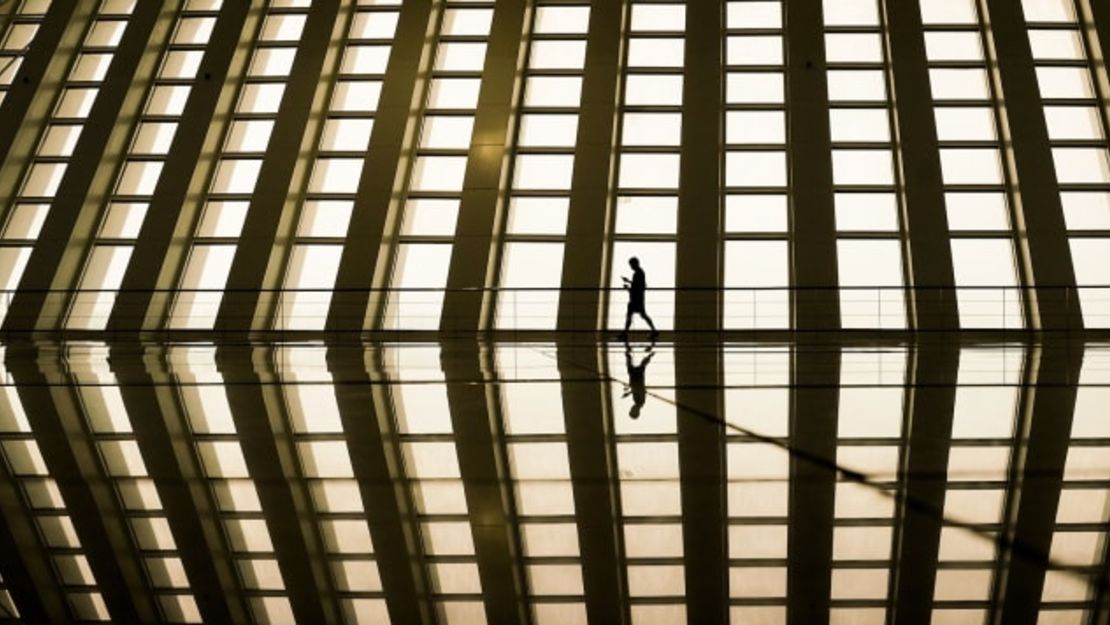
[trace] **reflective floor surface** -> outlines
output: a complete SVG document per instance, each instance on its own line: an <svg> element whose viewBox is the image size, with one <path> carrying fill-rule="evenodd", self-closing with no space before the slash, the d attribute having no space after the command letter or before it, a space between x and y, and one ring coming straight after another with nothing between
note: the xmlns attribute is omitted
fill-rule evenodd
<svg viewBox="0 0 1110 625"><path fill-rule="evenodd" d="M1110 343L961 343L954 340L923 343L616 343L178 344L14 343L4 346L0 414L0 623L170 623L530 625L811 624L871 625L1106 624L1110 508Z"/></svg>

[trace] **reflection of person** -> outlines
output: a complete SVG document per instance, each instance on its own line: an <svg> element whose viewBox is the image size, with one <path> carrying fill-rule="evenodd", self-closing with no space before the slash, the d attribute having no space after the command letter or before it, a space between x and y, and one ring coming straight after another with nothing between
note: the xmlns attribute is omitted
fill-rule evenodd
<svg viewBox="0 0 1110 625"><path fill-rule="evenodd" d="M628 262L633 271L633 275L631 279L622 276L623 288L629 291L629 300L627 308L624 331L621 336L626 339L630 328L633 314L638 314L645 320L651 329L653 339L658 333L653 322L646 312L645 304L646 294L646 278L637 257L631 257Z"/></svg>
<svg viewBox="0 0 1110 625"><path fill-rule="evenodd" d="M622 399L631 395L633 403L628 415L633 419L637 419L646 400L645 374L647 366L654 354L650 346L645 351L647 355L640 361L639 365L633 365L632 351L630 347L626 346L625 354L628 383L622 395Z"/></svg>

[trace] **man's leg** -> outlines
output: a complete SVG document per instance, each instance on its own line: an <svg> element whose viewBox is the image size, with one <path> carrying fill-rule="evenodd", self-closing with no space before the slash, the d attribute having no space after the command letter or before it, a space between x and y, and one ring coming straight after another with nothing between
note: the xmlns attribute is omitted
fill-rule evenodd
<svg viewBox="0 0 1110 625"><path fill-rule="evenodd" d="M644 319L651 329L652 333L657 333L656 328L651 318L647 315L646 311L641 311L640 316Z"/></svg>
<svg viewBox="0 0 1110 625"><path fill-rule="evenodd" d="M633 313L631 307L626 310L626 317L625 321L624 330L622 336L626 338L628 334L632 320L632 315Z"/></svg>

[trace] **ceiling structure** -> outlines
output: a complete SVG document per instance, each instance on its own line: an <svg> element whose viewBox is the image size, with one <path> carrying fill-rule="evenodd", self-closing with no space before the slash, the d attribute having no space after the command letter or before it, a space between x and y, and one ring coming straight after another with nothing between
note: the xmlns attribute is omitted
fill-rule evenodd
<svg viewBox="0 0 1110 625"><path fill-rule="evenodd" d="M682 2L553 0L256 0L231 3L209 0L67 2L22 0L1 7L0 138L0 282L4 330L433 330L597 330L621 326L625 301L619 287L628 257L638 256L647 271L652 314L666 330L1095 329L1110 326L1110 154L1107 150L1109 16L1104 4L1087 0L871 0Z"/></svg>

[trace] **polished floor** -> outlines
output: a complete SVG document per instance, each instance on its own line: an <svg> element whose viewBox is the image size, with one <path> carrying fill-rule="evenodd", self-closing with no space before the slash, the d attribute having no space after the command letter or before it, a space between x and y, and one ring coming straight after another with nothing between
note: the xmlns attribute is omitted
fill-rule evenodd
<svg viewBox="0 0 1110 625"><path fill-rule="evenodd" d="M952 337L921 342L687 343L506 342L190 344L10 343L3 347L0 417L0 623L157 622L441 625L900 624L1099 624L1107 623L1110 511L1110 344L961 342Z"/></svg>

